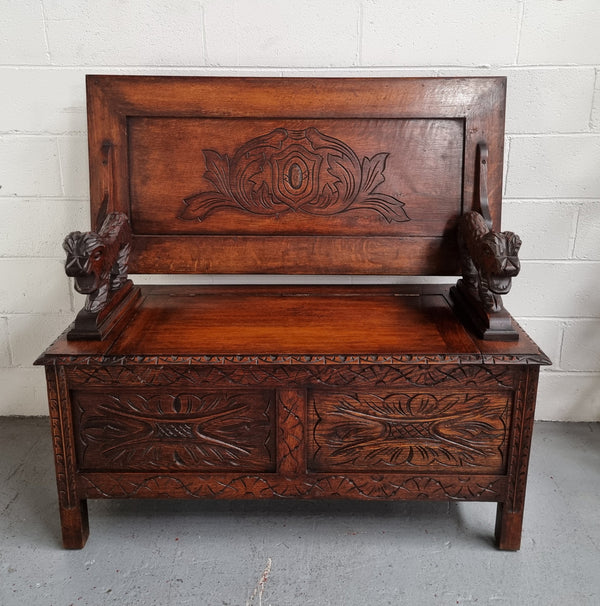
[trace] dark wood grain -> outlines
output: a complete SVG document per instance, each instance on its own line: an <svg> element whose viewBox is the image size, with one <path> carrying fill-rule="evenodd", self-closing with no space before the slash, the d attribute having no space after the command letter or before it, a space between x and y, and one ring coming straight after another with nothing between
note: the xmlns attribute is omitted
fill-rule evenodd
<svg viewBox="0 0 600 606"><path fill-rule="evenodd" d="M86 498L323 498L491 501L498 503L496 534L500 549L519 548L539 366L550 362L504 309L516 342L487 342L460 319L449 285L143 286L127 312L117 308L101 341L71 341L64 332L35 363L46 366L51 424L64 546L82 548L88 533ZM457 275L461 269L457 227L477 211L494 234L500 232L505 86L504 78L322 79L89 76L87 81L92 228L98 230L110 213L126 213L131 225L130 272L412 275ZM468 257L481 262L476 241ZM463 262L463 280L472 275Z"/></svg>

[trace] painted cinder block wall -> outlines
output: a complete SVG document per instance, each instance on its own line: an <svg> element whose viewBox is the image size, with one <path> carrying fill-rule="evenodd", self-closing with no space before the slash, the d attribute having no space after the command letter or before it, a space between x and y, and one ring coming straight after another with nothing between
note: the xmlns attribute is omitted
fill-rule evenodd
<svg viewBox="0 0 600 606"><path fill-rule="evenodd" d="M103 0L0 0L0 386L0 415L37 415L47 413L43 372L31 362L73 317L83 302L64 275L61 242L68 231L89 228L84 74L89 73L300 76L506 75L508 79L504 228L518 232L524 239L522 272L507 299L507 306L551 357L555 365L542 373L537 415L538 419L600 421L600 2L596 0L270 0ZM226 280L217 276L205 281Z"/></svg>

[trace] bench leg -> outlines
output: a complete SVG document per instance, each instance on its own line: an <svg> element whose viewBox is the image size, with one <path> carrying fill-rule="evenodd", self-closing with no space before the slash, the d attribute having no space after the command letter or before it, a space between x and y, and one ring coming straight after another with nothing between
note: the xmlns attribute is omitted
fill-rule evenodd
<svg viewBox="0 0 600 606"><path fill-rule="evenodd" d="M498 504L497 511L495 534L498 548L502 550L510 550L515 551L520 549L527 476L534 420L534 414L538 380L539 367L526 367L523 378L515 395L515 404L513 415L508 475L508 488L505 501Z"/></svg>
<svg viewBox="0 0 600 606"><path fill-rule="evenodd" d="M89 535L87 500L81 500L78 505L71 507L66 507L60 506L60 515L62 534L62 542L65 549L80 549L84 546Z"/></svg>
<svg viewBox="0 0 600 606"><path fill-rule="evenodd" d="M520 549L523 517L523 508L519 511L510 511L508 506L503 503L498 503L497 510L495 534L497 545L500 550L516 551Z"/></svg>
<svg viewBox="0 0 600 606"><path fill-rule="evenodd" d="M69 396L69 392L63 368L47 366L46 371L50 419L55 465L59 508L62 532L62 539L64 547L70 549L79 549L84 546L89 534L87 501L80 496L76 482L77 471L76 454L73 442L73 426Z"/></svg>

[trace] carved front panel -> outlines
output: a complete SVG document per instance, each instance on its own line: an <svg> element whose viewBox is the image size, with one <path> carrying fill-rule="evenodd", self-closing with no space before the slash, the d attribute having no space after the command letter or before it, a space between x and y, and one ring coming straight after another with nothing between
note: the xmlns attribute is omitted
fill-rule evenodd
<svg viewBox="0 0 600 606"><path fill-rule="evenodd" d="M311 393L309 408L309 425L312 429L312 436L309 440L309 467L315 471L364 470L396 471L401 470L454 471L462 469L471 473L502 473L505 468L511 395L506 393L472 393L324 392Z"/></svg>
<svg viewBox="0 0 600 606"><path fill-rule="evenodd" d="M221 470L270 471L274 469L274 393L270 391L227 391L135 392L111 390L105 392L73 391L72 398L75 413L79 465L81 469L114 470Z"/></svg>

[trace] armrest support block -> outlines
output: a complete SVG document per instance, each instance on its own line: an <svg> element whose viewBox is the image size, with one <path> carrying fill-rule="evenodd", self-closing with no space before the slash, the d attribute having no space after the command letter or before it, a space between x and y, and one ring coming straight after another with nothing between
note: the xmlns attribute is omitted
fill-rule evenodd
<svg viewBox="0 0 600 606"><path fill-rule="evenodd" d="M459 222L458 233L459 251L462 277L451 291L460 314L475 330L479 337L488 340L518 340L518 333L514 330L510 317L503 306L502 297L510 291L512 280L520 271L520 263L518 255L522 240L512 232L494 232L479 212L471 211L462 216Z"/></svg>
<svg viewBox="0 0 600 606"><path fill-rule="evenodd" d="M140 292L127 277L129 256L131 249L131 232L127 215L121 212L113 212L108 215L97 232L72 232L64 239L63 246L67 256L65 270L67 275L74 278L76 291L87 296L84 307L77 316L73 327L68 334L69 340L102 340L126 313L132 310Z"/></svg>

